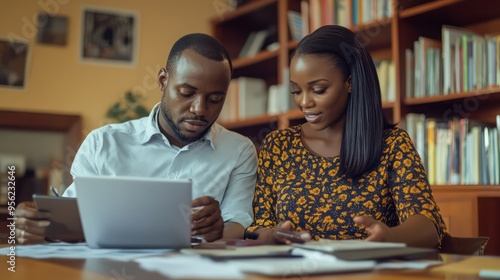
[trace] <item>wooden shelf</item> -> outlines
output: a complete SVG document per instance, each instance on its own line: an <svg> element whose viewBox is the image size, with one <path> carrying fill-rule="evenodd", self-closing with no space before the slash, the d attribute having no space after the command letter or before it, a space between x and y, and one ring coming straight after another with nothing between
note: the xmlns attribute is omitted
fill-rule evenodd
<svg viewBox="0 0 500 280"><path fill-rule="evenodd" d="M439 1L434 1L426 3L411 7L401 11L399 14L400 18L404 19L410 17L424 14L432 11L438 9L454 4L464 1L462 0L443 0Z"/></svg>
<svg viewBox="0 0 500 280"><path fill-rule="evenodd" d="M223 126L228 129L238 129L240 128L253 126L262 125L275 122L278 120L278 116L274 115L264 115L262 116L252 117L250 118L239 120L232 122L227 122L219 123Z"/></svg>
<svg viewBox="0 0 500 280"><path fill-rule="evenodd" d="M59 114L27 112L2 110L0 112L0 128L4 128L20 130L50 131L63 132L70 130L75 124L81 125L81 116L77 115Z"/></svg>
<svg viewBox="0 0 500 280"><path fill-rule="evenodd" d="M477 191L486 192L494 192L497 194L496 195L500 196L500 186L496 185L432 185L431 187L433 191L440 191L461 192L468 192L472 191L477 192Z"/></svg>
<svg viewBox="0 0 500 280"><path fill-rule="evenodd" d="M396 106L396 102L383 102L382 105L383 109L392 109Z"/></svg>
<svg viewBox="0 0 500 280"><path fill-rule="evenodd" d="M377 20L372 22L351 27L350 29L356 34L359 42L364 45L371 52L381 49L386 49L391 47L392 37L391 33L392 25L392 19L388 18L388 19Z"/></svg>
<svg viewBox="0 0 500 280"><path fill-rule="evenodd" d="M484 22L500 17L500 1L492 0L476 0L472 1L468 0L439 0L425 3L403 10L399 13L399 17L403 20L409 20L413 26L419 23L424 27L429 26L439 26L443 24L457 26L467 26L480 22Z"/></svg>
<svg viewBox="0 0 500 280"><path fill-rule="evenodd" d="M270 8L270 6L277 3L277 0L261 0L259 1L251 1L239 7L233 11L221 14L221 16L217 18L212 19L212 25L215 25L232 21L237 20L241 20L241 18L256 12L260 12L266 8Z"/></svg>
<svg viewBox="0 0 500 280"><path fill-rule="evenodd" d="M403 103L407 105L427 105L431 103L438 103L461 100L467 98L476 97L480 98L482 97L486 98L495 97L500 97L500 87L493 87L472 91L466 92L452 93L445 95L440 95L428 97L414 98L408 98L404 99Z"/></svg>
<svg viewBox="0 0 500 280"><path fill-rule="evenodd" d="M275 51L263 51L252 57L239 58L239 59L234 60L233 65L233 69L238 71L241 67L242 68L254 65L273 58L276 58L278 54L278 50L273 50Z"/></svg>

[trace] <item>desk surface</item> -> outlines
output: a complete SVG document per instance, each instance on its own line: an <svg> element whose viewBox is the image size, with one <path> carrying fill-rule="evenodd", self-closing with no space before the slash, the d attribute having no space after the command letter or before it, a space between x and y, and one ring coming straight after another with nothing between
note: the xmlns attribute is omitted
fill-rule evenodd
<svg viewBox="0 0 500 280"><path fill-rule="evenodd" d="M156 279L168 279L158 274L143 270L134 262L124 262L102 259L38 259L16 258L16 272L7 271L6 256L0 256L0 279L94 279L98 280L105 279L125 280ZM379 270L368 272L322 275L304 275L300 277L294 277L290 279L308 279L312 280L335 279L346 279L351 280L364 279L379 280L377 279L391 280L410 279L414 280L437 279L469 280L474 279L482 279L477 275L480 269L500 268L500 257L474 257L442 254L441 257L446 264L421 271L413 270ZM281 279L281 277L270 277L255 275L247 275L246 280L260 280Z"/></svg>

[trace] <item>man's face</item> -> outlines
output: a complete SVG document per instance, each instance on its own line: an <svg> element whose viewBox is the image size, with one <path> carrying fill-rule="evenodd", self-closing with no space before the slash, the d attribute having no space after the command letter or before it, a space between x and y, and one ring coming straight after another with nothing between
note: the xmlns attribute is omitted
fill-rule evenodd
<svg viewBox="0 0 500 280"><path fill-rule="evenodd" d="M160 88L163 92L160 108L160 114L159 123L162 131L172 144L177 146L182 147L203 137L205 133L215 121L221 112L230 80L230 69L229 64L226 60L218 62L208 59L187 48L182 54L178 61L176 68L171 73L167 73L165 69L160 70L159 77Z"/></svg>

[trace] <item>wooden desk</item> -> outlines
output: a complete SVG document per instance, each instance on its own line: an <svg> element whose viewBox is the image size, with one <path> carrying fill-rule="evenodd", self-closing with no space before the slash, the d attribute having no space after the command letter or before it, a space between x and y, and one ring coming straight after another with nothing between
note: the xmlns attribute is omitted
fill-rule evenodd
<svg viewBox="0 0 500 280"><path fill-rule="evenodd" d="M134 262L124 262L102 259L82 259L78 260L68 259L38 259L16 258L16 272L12 273L7 270L6 257L0 255L0 279L85 279L108 280L113 279L117 280L168 279L164 276L143 270ZM474 257L442 254L441 258L446 262L443 266L439 266L422 271L412 270L379 270L368 272L322 275L306 275L299 277L293 277L289 279L306 279L315 280L334 279L359 280L364 279L379 280L398 280L403 279L422 280L451 279L455 280L466 279L481 279L477 274L480 269L500 268L500 257ZM248 275L246 279L251 280L260 280L281 279L281 277L267 277L256 275Z"/></svg>

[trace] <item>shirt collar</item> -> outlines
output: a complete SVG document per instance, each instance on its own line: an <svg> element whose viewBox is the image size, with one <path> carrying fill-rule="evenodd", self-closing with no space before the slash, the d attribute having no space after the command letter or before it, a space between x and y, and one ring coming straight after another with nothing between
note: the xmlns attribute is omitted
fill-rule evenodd
<svg viewBox="0 0 500 280"><path fill-rule="evenodd" d="M154 135L158 134L162 137L162 134L159 128L158 120L159 116L160 107L160 103L157 103L153 108L150 113L147 120L145 132L142 142L143 144L149 141ZM204 136L196 142L205 141L209 141L210 146L215 150L214 142L215 142L220 131L220 126L216 123L214 123Z"/></svg>

